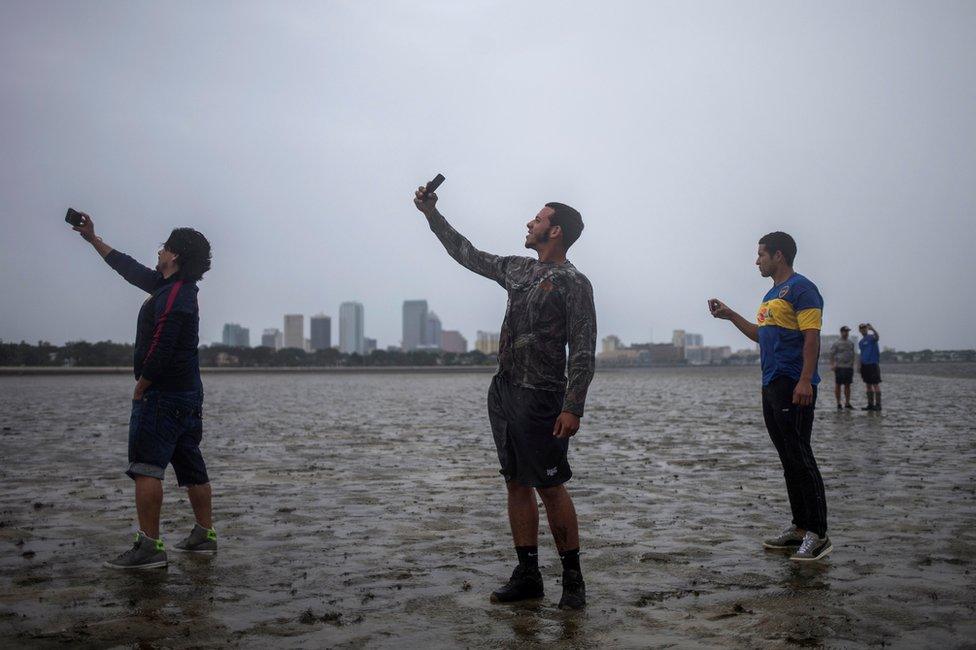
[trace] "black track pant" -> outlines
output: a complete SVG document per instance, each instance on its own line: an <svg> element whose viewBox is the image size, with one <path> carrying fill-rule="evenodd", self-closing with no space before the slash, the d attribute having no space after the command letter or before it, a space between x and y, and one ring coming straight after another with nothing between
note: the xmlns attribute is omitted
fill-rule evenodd
<svg viewBox="0 0 976 650"><path fill-rule="evenodd" d="M779 376L763 387L762 396L764 419L771 439L779 455L783 467L794 526L814 532L821 537L825 536L827 528L827 513L824 484L811 448L811 438L816 398L815 386L813 403L809 406L801 407L792 403L792 394L797 381L785 376Z"/></svg>

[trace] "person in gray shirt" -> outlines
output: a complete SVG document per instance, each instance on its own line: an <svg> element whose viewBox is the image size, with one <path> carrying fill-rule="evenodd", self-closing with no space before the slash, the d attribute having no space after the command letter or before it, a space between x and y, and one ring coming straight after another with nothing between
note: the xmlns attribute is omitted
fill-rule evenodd
<svg viewBox="0 0 976 650"><path fill-rule="evenodd" d="M454 229L436 207L437 195L420 187L414 196L415 206L426 216L429 227L450 256L464 267L497 283L508 292L508 304L499 336L498 369L488 393L488 414L502 475L506 482L509 520L519 563L508 583L490 595L493 602L509 603L545 595L537 558L539 517L536 495L542 500L563 567L561 609L582 609L585 605L585 586L579 560L579 530L574 504L564 484L573 476L567 458L569 439L578 432L589 385L595 372L596 318L591 283L565 256L584 228L581 213L563 203L547 203L526 226L525 248L534 250L538 257L500 256L480 251Z"/></svg>
<svg viewBox="0 0 976 650"><path fill-rule="evenodd" d="M840 339L833 344L829 353L831 368L835 374L835 384L834 391L838 409L852 409L850 398L856 352L854 343L849 338L850 328L845 325L840 328ZM841 403L841 390L842 386L844 394L844 404Z"/></svg>

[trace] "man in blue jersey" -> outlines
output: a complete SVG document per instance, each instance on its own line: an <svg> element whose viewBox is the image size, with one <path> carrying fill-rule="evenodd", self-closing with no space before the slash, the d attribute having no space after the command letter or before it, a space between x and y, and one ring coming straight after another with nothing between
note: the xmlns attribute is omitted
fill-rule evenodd
<svg viewBox="0 0 976 650"><path fill-rule="evenodd" d="M868 403L862 410L873 411L881 411L881 392L880 388L881 378L880 370L879 335L870 323L863 323L858 326L861 338L858 343L860 355L860 374L865 385Z"/></svg>
<svg viewBox="0 0 976 650"><path fill-rule="evenodd" d="M709 299L709 310L714 317L729 320L747 337L759 343L762 369L762 397L764 422L782 463L793 522L782 533L763 542L764 548L792 550L791 560L818 561L832 551L832 546L827 533L827 512L824 485L810 445L819 378L817 370L822 320L823 300L816 285L792 269L797 248L792 236L782 232L772 232L759 239L756 264L762 276L772 278L773 286L766 294L759 308L756 323L748 321L718 299Z"/></svg>
<svg viewBox="0 0 976 650"><path fill-rule="evenodd" d="M129 426L127 475L134 480L136 508L139 528L133 547L104 564L111 569L136 570L166 567L167 556L160 532L160 514L163 498L162 480L167 466L172 464L179 485L186 488L196 523L187 538L175 545L176 551L209 554L216 553L217 542L212 523L211 486L201 449L203 388L200 376L198 349L199 312L197 298L197 283L211 267L210 244L202 234L190 228L175 228L158 253L155 269L147 268L129 256L112 248L96 235L92 218L83 213L81 224L74 228L122 278L148 294L139 311L134 349L134 386Z"/></svg>

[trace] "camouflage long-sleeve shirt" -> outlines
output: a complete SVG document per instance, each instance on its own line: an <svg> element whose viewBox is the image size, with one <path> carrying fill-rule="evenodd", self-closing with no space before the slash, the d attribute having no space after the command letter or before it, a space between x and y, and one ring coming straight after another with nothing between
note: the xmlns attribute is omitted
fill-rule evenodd
<svg viewBox="0 0 976 650"><path fill-rule="evenodd" d="M588 388L594 373L596 337L596 318L591 283L568 261L562 264L545 263L523 256L498 256L480 251L454 229L438 211L427 218L431 229L454 259L470 270L495 281L508 291L508 303L499 338L499 372L514 384L528 388L553 391L565 391L563 410L582 417ZM569 348L568 368L566 352L567 343Z"/></svg>

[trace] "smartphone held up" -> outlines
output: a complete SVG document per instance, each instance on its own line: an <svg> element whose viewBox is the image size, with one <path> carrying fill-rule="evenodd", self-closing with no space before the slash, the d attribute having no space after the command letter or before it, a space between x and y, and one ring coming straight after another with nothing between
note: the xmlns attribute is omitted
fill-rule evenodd
<svg viewBox="0 0 976 650"><path fill-rule="evenodd" d="M69 207L66 214L65 218L65 222L74 227L78 227L82 226L83 222L83 214Z"/></svg>

